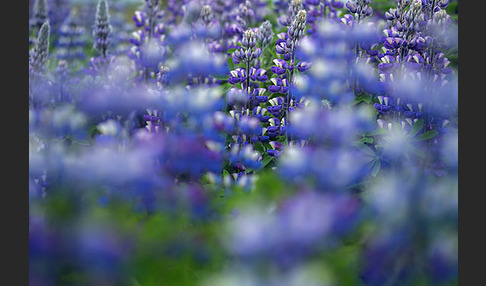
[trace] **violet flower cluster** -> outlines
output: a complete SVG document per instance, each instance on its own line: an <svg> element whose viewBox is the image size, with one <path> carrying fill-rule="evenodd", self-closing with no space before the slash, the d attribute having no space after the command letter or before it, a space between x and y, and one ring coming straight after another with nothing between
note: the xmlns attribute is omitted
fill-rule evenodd
<svg viewBox="0 0 486 286"><path fill-rule="evenodd" d="M362 0L343 1L181 0L147 0L137 4L100 0L94 6L37 0L31 10L29 64L29 276L32 285L283 285L452 285L457 282L458 192L458 69L454 57L454 34L449 31L458 23L448 14L450 1L396 0L389 11L374 11L374 2ZM64 3L70 12L54 27L51 22L52 3Z"/></svg>

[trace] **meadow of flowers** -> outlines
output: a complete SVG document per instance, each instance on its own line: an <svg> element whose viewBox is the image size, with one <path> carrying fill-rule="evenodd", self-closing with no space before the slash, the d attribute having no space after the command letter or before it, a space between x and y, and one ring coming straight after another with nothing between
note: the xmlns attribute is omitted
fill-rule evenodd
<svg viewBox="0 0 486 286"><path fill-rule="evenodd" d="M29 11L29 285L306 286L347 285L458 285L458 1L446 0L108 0L30 0Z"/></svg>

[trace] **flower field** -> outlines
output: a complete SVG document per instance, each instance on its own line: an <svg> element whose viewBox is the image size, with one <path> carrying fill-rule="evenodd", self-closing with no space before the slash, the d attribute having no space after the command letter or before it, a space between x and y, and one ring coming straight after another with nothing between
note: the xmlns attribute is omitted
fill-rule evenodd
<svg viewBox="0 0 486 286"><path fill-rule="evenodd" d="M217 286L458 285L458 1L445 0L29 0L29 285Z"/></svg>

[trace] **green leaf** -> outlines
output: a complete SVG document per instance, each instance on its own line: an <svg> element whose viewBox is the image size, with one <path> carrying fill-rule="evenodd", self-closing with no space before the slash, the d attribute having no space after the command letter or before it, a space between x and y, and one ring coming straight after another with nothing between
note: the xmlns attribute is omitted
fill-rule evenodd
<svg viewBox="0 0 486 286"><path fill-rule="evenodd" d="M368 146L363 144L359 145L361 151L362 151L371 157L377 157L377 155L375 151Z"/></svg>
<svg viewBox="0 0 486 286"><path fill-rule="evenodd" d="M381 162L378 158L376 159L375 160L374 164L371 174L375 178L378 173L381 167Z"/></svg>
<svg viewBox="0 0 486 286"><path fill-rule="evenodd" d="M223 89L223 91L226 91L230 89L233 85L231 83L227 82L221 85L221 86Z"/></svg>
<svg viewBox="0 0 486 286"><path fill-rule="evenodd" d="M259 151L257 152L263 153L264 151L264 145L260 142L256 142L258 143L254 144L254 150Z"/></svg>
<svg viewBox="0 0 486 286"><path fill-rule="evenodd" d="M90 146L91 144L91 142L87 139L82 139L74 137L70 135L69 135L65 137L67 138L66 139L72 140L70 141L74 144L77 144L83 146Z"/></svg>
<svg viewBox="0 0 486 286"><path fill-rule="evenodd" d="M228 77L230 76L226 75L210 75L214 78L220 80L228 80Z"/></svg>
<svg viewBox="0 0 486 286"><path fill-rule="evenodd" d="M384 135L388 132L386 130L382 128L377 128L379 129L376 129L365 134L367 136L371 136L369 137L379 135Z"/></svg>
<svg viewBox="0 0 486 286"><path fill-rule="evenodd" d="M358 95L358 96L353 103L354 105L359 103L362 102L370 103L372 100L372 96L368 94L361 93L361 94Z"/></svg>
<svg viewBox="0 0 486 286"><path fill-rule="evenodd" d="M355 143L362 144L369 144L373 143L373 138L371 137L362 136L364 137L362 138Z"/></svg>
<svg viewBox="0 0 486 286"><path fill-rule="evenodd" d="M234 48L232 49L228 49L227 52L229 54L235 53L234 52L238 49Z"/></svg>
<svg viewBox="0 0 486 286"><path fill-rule="evenodd" d="M415 141L423 141L431 139L438 135L438 131L434 130L430 130L414 138Z"/></svg>
<svg viewBox="0 0 486 286"><path fill-rule="evenodd" d="M411 137L414 137L420 130L423 126L424 120L422 119L418 119L413 125L409 133Z"/></svg>
<svg viewBox="0 0 486 286"><path fill-rule="evenodd" d="M141 285L136 279L132 277L130 280L130 284L131 282L130 286L141 286Z"/></svg>
<svg viewBox="0 0 486 286"><path fill-rule="evenodd" d="M414 146L411 146L411 151L416 155L422 158L425 158L425 152L421 149Z"/></svg>
<svg viewBox="0 0 486 286"><path fill-rule="evenodd" d="M269 164L274 158L275 157L270 156L266 156L266 157L262 162L262 168L263 168Z"/></svg>
<svg viewBox="0 0 486 286"><path fill-rule="evenodd" d="M270 156L266 156L265 159L263 159L261 167L257 169L248 168L245 170L245 174L247 174L252 171L255 172L259 171L263 169L269 164L271 163L274 158L275 157Z"/></svg>
<svg viewBox="0 0 486 286"><path fill-rule="evenodd" d="M227 60L227 62L229 70L234 70L235 68L234 69L234 65L233 61L231 57L228 57Z"/></svg>
<svg viewBox="0 0 486 286"><path fill-rule="evenodd" d="M227 170L223 170L223 177L227 176L225 175L230 175L230 174Z"/></svg>

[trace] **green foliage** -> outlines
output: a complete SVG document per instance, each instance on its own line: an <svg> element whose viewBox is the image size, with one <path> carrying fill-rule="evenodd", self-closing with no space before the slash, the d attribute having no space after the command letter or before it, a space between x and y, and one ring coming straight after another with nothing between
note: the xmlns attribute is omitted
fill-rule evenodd
<svg viewBox="0 0 486 286"><path fill-rule="evenodd" d="M434 130L431 130L426 132L422 134L421 134L414 138L415 141L424 141L429 140L437 136L438 135L438 131Z"/></svg>

